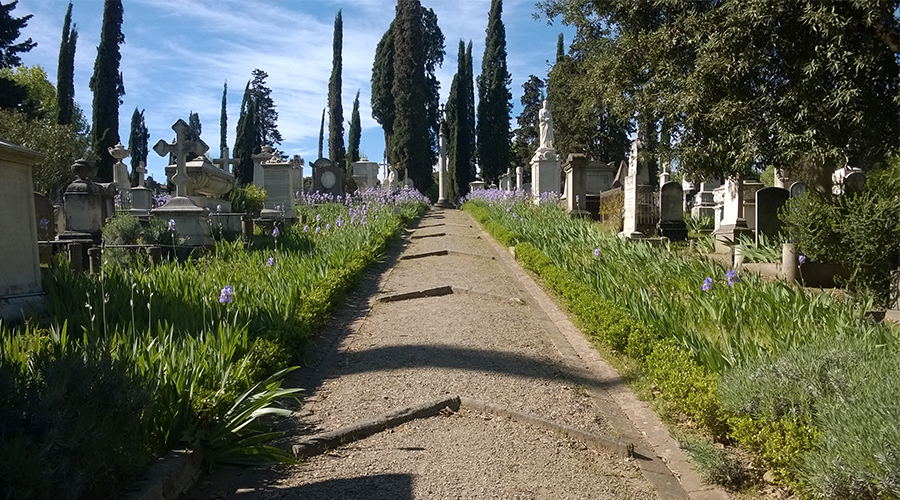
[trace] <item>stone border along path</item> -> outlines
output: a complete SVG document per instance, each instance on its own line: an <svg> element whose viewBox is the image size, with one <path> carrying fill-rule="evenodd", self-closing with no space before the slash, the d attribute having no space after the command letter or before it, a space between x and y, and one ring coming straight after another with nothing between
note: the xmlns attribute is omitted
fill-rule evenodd
<svg viewBox="0 0 900 500"><path fill-rule="evenodd" d="M665 427L646 403L640 401L527 273L465 211L433 209L411 225L401 244L391 244L383 261L374 266L320 334L304 368L291 373L285 385L305 388L306 396L295 417L281 422L287 437L275 444L305 457L302 465L222 469L203 477L184 497L193 500L219 498L259 499L568 498L728 499L726 491L703 484Z"/></svg>

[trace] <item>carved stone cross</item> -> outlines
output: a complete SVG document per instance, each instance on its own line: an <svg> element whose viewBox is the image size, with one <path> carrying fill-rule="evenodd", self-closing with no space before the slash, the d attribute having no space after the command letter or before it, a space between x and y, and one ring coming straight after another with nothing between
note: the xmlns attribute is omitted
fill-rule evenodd
<svg viewBox="0 0 900 500"><path fill-rule="evenodd" d="M145 162L141 161L134 168L134 172L136 176L137 187L141 188L145 187L145 175L147 172Z"/></svg>
<svg viewBox="0 0 900 500"><path fill-rule="evenodd" d="M176 133L176 141L170 144L160 139L155 145L153 149L161 156L165 156L173 152L176 157L176 173L173 177L172 180L176 187L176 197L183 197L187 196L186 184L188 179L186 168L186 156L189 151L193 151L204 155L209 148L205 142L198 138L192 141L187 139L187 134L190 129L189 125L180 119L171 127Z"/></svg>
<svg viewBox="0 0 900 500"><path fill-rule="evenodd" d="M232 168L230 167L239 165L241 160L238 158L230 158L229 154L230 154L229 148L223 147L221 153L221 158L211 161L224 171L229 173L233 173Z"/></svg>

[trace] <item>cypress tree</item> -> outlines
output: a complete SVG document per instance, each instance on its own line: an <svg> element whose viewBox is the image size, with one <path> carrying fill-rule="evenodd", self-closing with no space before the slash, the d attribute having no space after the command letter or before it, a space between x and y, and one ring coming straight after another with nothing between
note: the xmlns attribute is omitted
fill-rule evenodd
<svg viewBox="0 0 900 500"><path fill-rule="evenodd" d="M58 58L57 79L57 93L58 107L57 124L66 125L73 123L74 107L74 59L78 33L75 26L71 24L72 5L70 1L65 16Z"/></svg>
<svg viewBox="0 0 900 500"><path fill-rule="evenodd" d="M122 75L119 71L120 54L119 45L125 41L121 28L123 20L123 9L121 0L105 0L101 33L94 70L89 86L93 92L93 108L92 149L98 158L97 177L102 182L111 182L113 167L115 160L108 152L108 148L112 147L119 141L118 128L118 107L122 103L121 97L125 94Z"/></svg>
<svg viewBox="0 0 900 500"><path fill-rule="evenodd" d="M220 142L219 153L221 154L227 146L227 108L226 110L227 102L227 80L224 84L222 97L220 119Z"/></svg>
<svg viewBox="0 0 900 500"><path fill-rule="evenodd" d="M442 66L445 53L444 46L444 36L438 25L437 17L433 10L422 8L422 22L424 49L425 94L426 98L426 118L429 130L430 163L437 164L439 153L440 111L440 83L435 73L437 67Z"/></svg>
<svg viewBox="0 0 900 500"><path fill-rule="evenodd" d="M139 111L136 107L131 119L131 130L129 139L130 161L132 172L131 181L134 187L137 182L136 168L142 161L146 165L148 150L149 132L145 122L144 114L144 110Z"/></svg>
<svg viewBox="0 0 900 500"><path fill-rule="evenodd" d="M523 84L523 94L520 101L523 106L522 112L517 118L518 127L515 131L516 154L514 159L517 165L528 165L537 148L539 140L539 132L538 119L542 103L545 84L543 80L534 75L530 75L530 79Z"/></svg>
<svg viewBox="0 0 900 500"><path fill-rule="evenodd" d="M471 64L464 42L460 40L458 51L457 72L452 81L446 112L449 135L448 156L448 167L449 179L448 192L450 199L455 201L469 192L469 184L474 178L473 171L473 144L472 135L474 131L474 125L470 123L472 119L472 105L470 101L472 93ZM471 52L471 41L468 50L469 56Z"/></svg>
<svg viewBox="0 0 900 500"><path fill-rule="evenodd" d="M325 119L326 108L323 109L320 126L319 138L318 143L318 158L323 158L324 131Z"/></svg>
<svg viewBox="0 0 900 500"><path fill-rule="evenodd" d="M476 124L474 78L472 54L472 41L470 40L466 48L465 69L465 76L461 82L467 94L465 102L466 110L460 121L462 132L464 124L464 135L460 138L461 147L460 152L464 155L460 162L467 161L469 166L464 172L465 176L459 178L460 185L465 186L461 194L467 194L470 182L475 180L476 176Z"/></svg>
<svg viewBox="0 0 900 500"><path fill-rule="evenodd" d="M426 111L426 95L424 67L424 49L422 23L422 8L418 0L398 0L394 28L394 79L392 90L396 113L393 136L391 142L391 156L402 179L408 175L413 181L417 190L425 193L432 182L432 164L430 160L429 135Z"/></svg>
<svg viewBox="0 0 900 500"><path fill-rule="evenodd" d="M252 155L260 151L260 138L258 132L256 105L251 93L249 81L244 93L237 125L234 156L240 159L240 163L235 168L234 174L240 186L245 186L253 181L253 164Z"/></svg>
<svg viewBox="0 0 900 500"><path fill-rule="evenodd" d="M496 181L507 169L510 163L510 143L509 138L511 101L511 95L508 86L512 80L507 68L505 30L501 17L502 11L502 0L492 0L486 33L485 48L482 64L482 72L477 79L479 99L477 119L477 146L479 162L485 181Z"/></svg>
<svg viewBox="0 0 900 500"><path fill-rule="evenodd" d="M359 111L359 98L360 92L358 91L354 101L351 116L351 120L349 124L349 136L347 156L348 164L348 169L350 169L350 163L353 162L359 161L360 157L360 153L359 149L361 136L361 123Z"/></svg>
<svg viewBox="0 0 900 500"><path fill-rule="evenodd" d="M386 162L393 163L390 154L390 145L395 116L394 100L391 92L394 78L394 45L393 28L393 21L376 47L375 58L373 64L371 101L372 113L373 118L382 126L385 138L385 149L384 156Z"/></svg>
<svg viewBox="0 0 900 500"><path fill-rule="evenodd" d="M563 33L559 33L557 43L556 58L556 62L559 62L563 58L565 54L564 45L564 38Z"/></svg>
<svg viewBox="0 0 900 500"><path fill-rule="evenodd" d="M447 168L448 172L448 197L451 202L455 202L459 197L460 189L457 182L457 163L458 155L457 151L459 135L458 131L459 119L459 94L461 73L463 73L463 69L465 54L465 49L464 42L460 40L459 45L457 70L452 79L445 111L447 124L448 136L447 154L448 156Z"/></svg>
<svg viewBox="0 0 900 500"><path fill-rule="evenodd" d="M332 72L329 82L328 104L329 114L329 156L331 161L343 168L345 160L345 152L343 136L343 113L341 99L342 71L342 15L340 9L335 17L333 39L333 65Z"/></svg>

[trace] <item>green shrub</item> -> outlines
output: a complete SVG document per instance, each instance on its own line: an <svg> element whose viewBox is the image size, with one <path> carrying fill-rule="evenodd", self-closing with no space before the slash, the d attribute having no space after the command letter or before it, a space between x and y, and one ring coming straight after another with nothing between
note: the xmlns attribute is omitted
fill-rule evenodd
<svg viewBox="0 0 900 500"><path fill-rule="evenodd" d="M232 203L232 213L245 213L258 216L264 207L264 204L267 197L265 190L252 184L243 187L235 186L226 196L228 200Z"/></svg>
<svg viewBox="0 0 900 500"><path fill-rule="evenodd" d="M877 302L884 304L888 303L890 291L890 271L898 266L897 260L900 249L900 190L894 177L900 177L900 159L891 166L873 173L865 190L859 193L836 196L811 191L804 196L792 198L780 213L785 230L800 252L806 256L809 262L826 262L842 264L851 272L846 284L851 290L873 293Z"/></svg>
<svg viewBox="0 0 900 500"><path fill-rule="evenodd" d="M797 479L799 462L805 454L815 449L819 434L816 428L809 425L804 418L781 418L773 420L760 420L747 416L730 418L731 431L730 436L739 444L753 453L757 466L772 473L775 483L797 488L801 486Z"/></svg>
<svg viewBox="0 0 900 500"><path fill-rule="evenodd" d="M693 357L673 339L669 338L656 343L652 352L646 359L645 368L648 376L659 388L662 399L668 402L673 410L691 419L696 426L708 432L718 441L724 440L727 433L726 416L720 407L716 393L717 377L708 373L694 361Z"/></svg>
<svg viewBox="0 0 900 500"><path fill-rule="evenodd" d="M743 485L749 478L748 471L740 459L723 447L704 440L698 439L680 443L678 444L690 454L697 470L704 481L711 484L719 484L735 490Z"/></svg>

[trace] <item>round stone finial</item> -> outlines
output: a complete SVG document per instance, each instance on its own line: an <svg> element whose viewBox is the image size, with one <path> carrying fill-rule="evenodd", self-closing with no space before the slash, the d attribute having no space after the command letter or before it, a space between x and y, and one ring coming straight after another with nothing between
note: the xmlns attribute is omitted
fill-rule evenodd
<svg viewBox="0 0 900 500"><path fill-rule="evenodd" d="M113 147L108 148L109 154L118 161L120 161L125 158L129 156L130 151L127 149L119 142Z"/></svg>
<svg viewBox="0 0 900 500"><path fill-rule="evenodd" d="M73 164L71 168L75 175L78 180L86 179L91 170L92 166L87 160L83 158L79 158Z"/></svg>

